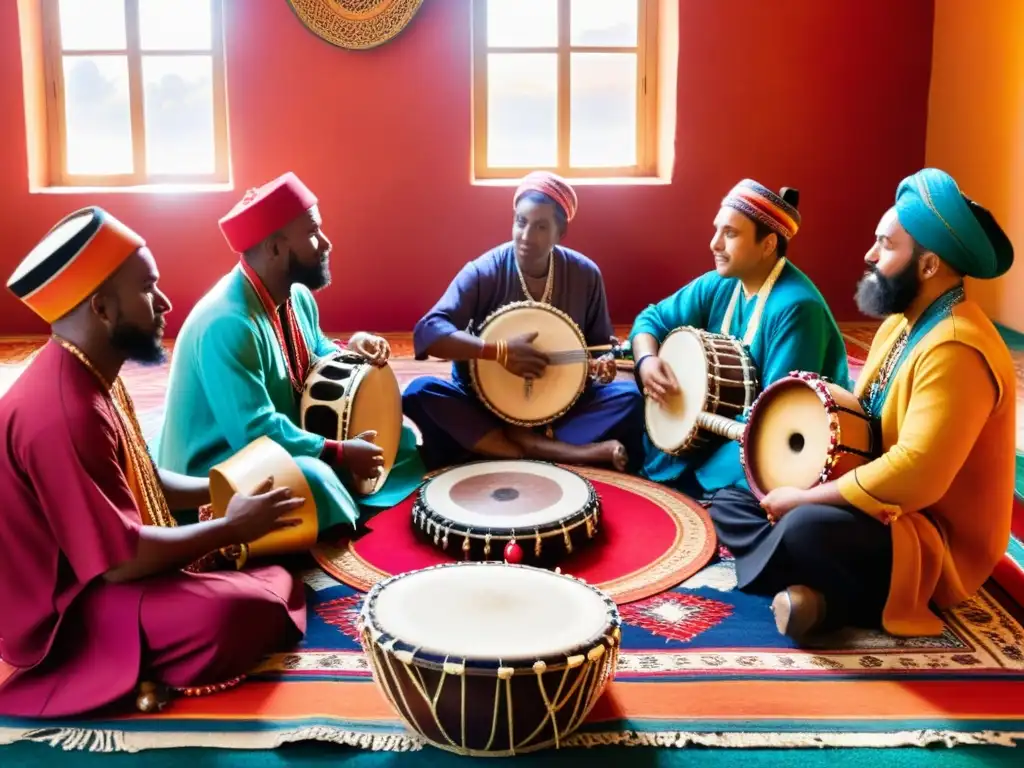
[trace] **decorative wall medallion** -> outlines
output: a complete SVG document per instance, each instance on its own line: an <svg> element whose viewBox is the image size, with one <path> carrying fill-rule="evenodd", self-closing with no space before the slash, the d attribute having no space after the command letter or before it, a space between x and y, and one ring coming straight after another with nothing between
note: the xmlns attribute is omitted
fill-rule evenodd
<svg viewBox="0 0 1024 768"><path fill-rule="evenodd" d="M373 48L389 41L401 32L410 22L422 4L423 0L286 0L305 27L324 40L338 47L359 50Z"/></svg>

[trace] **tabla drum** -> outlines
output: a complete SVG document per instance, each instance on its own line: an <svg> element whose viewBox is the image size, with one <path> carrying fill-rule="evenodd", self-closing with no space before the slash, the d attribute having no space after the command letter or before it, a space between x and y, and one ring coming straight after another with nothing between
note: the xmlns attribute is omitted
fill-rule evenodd
<svg viewBox="0 0 1024 768"><path fill-rule="evenodd" d="M366 431L373 430L377 433L374 443L382 448L384 463L382 473L375 479L356 481L357 492L370 496L383 486L396 461L403 425L403 418L400 387L393 369L388 364L377 368L360 355L349 352L340 352L317 360L307 376L300 404L300 421L303 429L330 439L340 441L351 439Z"/></svg>
<svg viewBox="0 0 1024 768"><path fill-rule="evenodd" d="M528 566L493 563L452 563L397 575L377 583L367 595L359 619L361 641L377 685L405 724L432 746L469 756L508 756L561 746L585 720L615 675L621 636L619 611L605 593L572 577Z"/></svg>
<svg viewBox="0 0 1024 768"><path fill-rule="evenodd" d="M199 519L219 518L225 515L229 502L236 493L250 494L269 476L273 476L273 488L288 487L294 495L306 499L305 504L283 516L282 520L299 520L299 525L275 530L252 542L241 542L220 551L240 568L251 558L284 555L306 551L316 544L318 533L318 521L316 504L311 490L299 466L284 448L266 436L261 436L226 460L214 466L209 473L211 502Z"/></svg>
<svg viewBox="0 0 1024 768"><path fill-rule="evenodd" d="M756 365L742 342L730 336L713 333L697 328L686 326L671 331L660 346L658 356L673 372L679 385L679 393L668 395L664 406L649 398L645 399L645 419L647 432L652 444L664 452L679 456L696 455L720 444L721 438L737 440L743 436L744 424L734 420L751 407L758 393L759 377Z"/></svg>
<svg viewBox="0 0 1024 768"><path fill-rule="evenodd" d="M589 375L589 355L583 333L567 314L548 304L526 301L505 305L486 318L478 335L486 343L508 340L525 333L538 332L532 343L536 349L549 355L550 362L541 377L529 381L510 372L497 361L474 359L469 362L470 377L473 387L486 407L506 422L520 426L530 427L548 424L566 413L584 391Z"/></svg>
<svg viewBox="0 0 1024 768"><path fill-rule="evenodd" d="M412 523L417 532L443 551L463 560L504 560L510 543L518 545L514 555L527 563L551 565L593 541L599 532L601 507L597 492L589 480L576 472L550 463L530 460L496 460L475 462L442 471L424 483L413 502Z"/></svg>
<svg viewBox="0 0 1024 768"><path fill-rule="evenodd" d="M836 478L876 457L874 425L857 398L847 390L815 374L798 372L774 382L755 401L743 436L741 456L749 486L756 497L761 500L771 491L781 487L809 488Z"/></svg>

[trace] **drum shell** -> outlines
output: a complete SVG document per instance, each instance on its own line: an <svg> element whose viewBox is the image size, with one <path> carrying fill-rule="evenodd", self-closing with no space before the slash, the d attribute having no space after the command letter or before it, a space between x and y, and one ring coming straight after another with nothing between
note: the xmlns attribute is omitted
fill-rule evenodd
<svg viewBox="0 0 1024 768"><path fill-rule="evenodd" d="M755 402L759 389L759 376L756 364L742 341L726 335L713 333L699 328L684 326L671 331L662 342L659 355L673 339L684 334L695 336L703 353L698 360L685 361L700 366L704 373L703 386L697 395L701 401L700 410L730 419L739 418ZM668 419L665 408L648 397L645 401L645 422L648 436L654 446L671 455L690 458L705 455L723 443L726 438L700 427L694 421L683 439L677 442L668 442L658 439L653 424L656 419ZM682 391L678 397L685 397L687 393ZM682 378L677 372L677 380Z"/></svg>
<svg viewBox="0 0 1024 768"><path fill-rule="evenodd" d="M755 497L762 499L778 487L789 486L806 489L835 479L871 461L878 455L876 428L856 397L847 390L817 374L797 372L775 382L762 393L752 408L742 440L741 461L748 484ZM777 397L791 387L808 387L818 396L824 416L829 420L830 444L816 480L809 485L801 483L794 478L791 482L782 481L771 484L763 482L761 470L754 455L756 439L765 419L778 407Z"/></svg>
<svg viewBox="0 0 1024 768"><path fill-rule="evenodd" d="M536 751L557 746L578 728L614 677L618 656L617 644L607 648L597 660L586 659L573 669L563 664L538 673L532 667L518 668L509 680L500 680L495 670L473 672L469 670L460 675L446 673L440 665L424 663L415 658L408 665L372 641L364 630L362 641L375 679L403 720L434 746L458 753L495 756ZM541 690L542 685L549 701L563 701L568 691L573 692L554 715L554 722L547 720L548 708ZM441 692L433 709L420 692L417 683L433 695L441 685ZM512 708L511 735L509 728L509 704Z"/></svg>
<svg viewBox="0 0 1024 768"><path fill-rule="evenodd" d="M285 449L266 436L261 436L227 459L211 468L209 475L211 500L210 513L213 518L223 517L232 498L237 492L250 493L269 476L274 476L273 488L288 487L293 494L306 500L300 508L282 516L281 520L299 520L299 525L275 530L251 542L240 542L248 545L248 558L255 558L304 552L315 545L318 535L318 514L312 491L299 466Z"/></svg>
<svg viewBox="0 0 1024 768"><path fill-rule="evenodd" d="M396 460L403 426L400 387L393 369L388 365L376 367L357 354L340 351L317 361L306 378L300 405L300 425L303 429L331 440L342 441L352 439L361 432L372 429L378 433L373 442L382 448L384 461L383 473L375 480L355 480L357 493L371 495L382 488Z"/></svg>

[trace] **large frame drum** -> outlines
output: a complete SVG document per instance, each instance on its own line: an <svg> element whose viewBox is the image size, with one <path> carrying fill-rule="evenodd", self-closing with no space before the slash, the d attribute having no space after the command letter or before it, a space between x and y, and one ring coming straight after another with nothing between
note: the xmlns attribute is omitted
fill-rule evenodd
<svg viewBox="0 0 1024 768"><path fill-rule="evenodd" d="M472 385L486 407L506 422L520 426L530 427L548 424L565 414L584 391L589 377L589 356L583 333L567 314L547 304L526 301L511 303L500 308L486 318L480 329L480 338L486 343L508 340L525 333L539 332L532 344L553 359L540 378L529 381L508 371L497 361L475 359L468 361Z"/></svg>
<svg viewBox="0 0 1024 768"><path fill-rule="evenodd" d="M377 368L360 355L349 352L340 352L317 360L307 377L300 404L301 428L332 440L342 441L351 439L366 431L373 430L378 434L374 441L383 451L384 464L382 473L374 480L355 480L357 493L372 495L384 485L397 457L403 426L401 390L393 369L388 364Z"/></svg>
<svg viewBox="0 0 1024 768"><path fill-rule="evenodd" d="M666 397L666 404L662 405L649 398L645 399L645 419L647 432L652 444L666 453L679 456L699 454L721 443L723 438L738 439L743 433L743 424L734 420L753 404L759 389L759 376L756 365L742 342L732 337L688 326L674 329L660 345L658 356L673 371L680 388L679 393Z"/></svg>
<svg viewBox="0 0 1024 768"><path fill-rule="evenodd" d="M465 755L504 756L561 746L586 718L615 675L620 641L620 617L615 603L603 592L572 577L526 566L494 563L455 563L404 573L377 583L369 592L360 615L360 638L375 680L406 725L435 747Z"/></svg>
<svg viewBox="0 0 1024 768"><path fill-rule="evenodd" d="M592 482L572 470L549 463L531 460L497 460L475 462L442 471L427 481L419 490L412 509L412 524L420 534L440 549L457 558L468 560L503 560L507 545L517 543L524 563L552 565L591 542L600 530L600 501Z"/></svg>
<svg viewBox="0 0 1024 768"><path fill-rule="evenodd" d="M743 438L741 456L750 489L759 500L780 486L807 489L836 478L872 460L876 455L874 425L855 396L840 386L813 373L798 373L778 380L764 390L753 405Z"/></svg>

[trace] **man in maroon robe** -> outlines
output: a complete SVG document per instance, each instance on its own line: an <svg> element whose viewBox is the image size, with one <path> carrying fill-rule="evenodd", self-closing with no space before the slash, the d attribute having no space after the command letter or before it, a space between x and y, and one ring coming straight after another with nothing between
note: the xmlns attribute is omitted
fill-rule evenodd
<svg viewBox="0 0 1024 768"><path fill-rule="evenodd" d="M100 208L86 208L61 220L17 268L7 287L51 326L54 334L0 401L0 715L49 718L77 715L121 701L145 682L162 691L195 687L216 690L231 684L269 654L296 642L306 632L303 583L278 566L238 571L203 572L193 564L219 549L254 539L284 524L279 517L303 503L283 489L272 491L269 480L254 496L235 495L223 519L177 527L169 510L194 508L209 501L209 481L158 471L151 461L118 371L125 361L160 362L163 319L171 304L159 289L156 265L143 239Z"/></svg>

